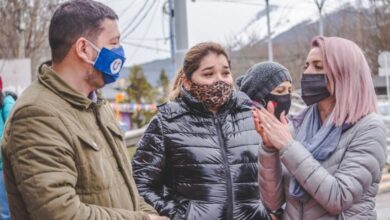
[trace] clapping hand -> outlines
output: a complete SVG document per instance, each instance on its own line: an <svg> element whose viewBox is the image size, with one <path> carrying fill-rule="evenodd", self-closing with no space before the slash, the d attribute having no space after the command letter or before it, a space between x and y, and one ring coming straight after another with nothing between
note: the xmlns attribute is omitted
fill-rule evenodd
<svg viewBox="0 0 390 220"><path fill-rule="evenodd" d="M264 144L268 147L273 147L279 150L284 146L291 142L293 139L291 134L289 128L286 116L285 117L285 112L282 112L280 116L280 122L274 115L274 109L273 105L270 101L267 105L267 109L255 109L254 114L256 129L263 139Z"/></svg>

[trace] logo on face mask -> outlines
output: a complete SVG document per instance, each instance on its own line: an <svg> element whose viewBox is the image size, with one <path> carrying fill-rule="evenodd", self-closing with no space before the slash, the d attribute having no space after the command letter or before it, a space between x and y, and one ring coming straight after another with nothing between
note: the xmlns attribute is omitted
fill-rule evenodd
<svg viewBox="0 0 390 220"><path fill-rule="evenodd" d="M115 74L119 73L122 67L122 61L121 59L117 59L113 61L110 66L111 70L111 72Z"/></svg>
<svg viewBox="0 0 390 220"><path fill-rule="evenodd" d="M95 61L89 61L89 63L91 63L95 69L101 72L103 77L104 83L107 84L114 82L118 79L120 70L122 69L125 60L126 60L123 47L122 46L115 48L110 49L104 48L100 49L90 41L86 41L98 52L98 55Z"/></svg>

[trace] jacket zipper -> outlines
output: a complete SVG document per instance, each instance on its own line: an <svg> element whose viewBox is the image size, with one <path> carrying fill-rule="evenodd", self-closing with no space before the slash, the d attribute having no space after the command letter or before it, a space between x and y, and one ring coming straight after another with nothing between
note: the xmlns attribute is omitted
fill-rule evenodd
<svg viewBox="0 0 390 220"><path fill-rule="evenodd" d="M217 133L220 147L221 147L221 154L222 152L224 166L227 179L226 185L227 185L228 206L227 209L227 218L228 220L232 220L233 218L233 202L232 185L230 169L227 157L225 146L225 141L223 140L220 122L219 122L218 118L214 117L213 116L213 121L216 128Z"/></svg>

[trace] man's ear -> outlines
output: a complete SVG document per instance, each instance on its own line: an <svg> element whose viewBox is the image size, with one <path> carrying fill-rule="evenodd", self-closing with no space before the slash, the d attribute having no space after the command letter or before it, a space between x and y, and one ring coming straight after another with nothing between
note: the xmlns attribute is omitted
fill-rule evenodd
<svg viewBox="0 0 390 220"><path fill-rule="evenodd" d="M88 43L86 39L81 37L82 38L77 39L75 43L74 44L76 55L81 59L88 62L93 60L94 51L91 51L94 49L90 46L88 46Z"/></svg>
<svg viewBox="0 0 390 220"><path fill-rule="evenodd" d="M182 76L183 85L186 90L189 91L191 87L191 81L186 77L188 76L183 75L185 76Z"/></svg>

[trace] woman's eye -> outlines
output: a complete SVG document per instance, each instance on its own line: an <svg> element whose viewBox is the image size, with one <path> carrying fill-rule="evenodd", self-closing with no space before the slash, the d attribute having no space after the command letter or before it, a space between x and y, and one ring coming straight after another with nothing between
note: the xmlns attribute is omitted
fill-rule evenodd
<svg viewBox="0 0 390 220"><path fill-rule="evenodd" d="M230 75L231 73L232 72L228 71L223 74L225 75Z"/></svg>
<svg viewBox="0 0 390 220"><path fill-rule="evenodd" d="M212 73L205 73L204 76L208 77L212 76Z"/></svg>

